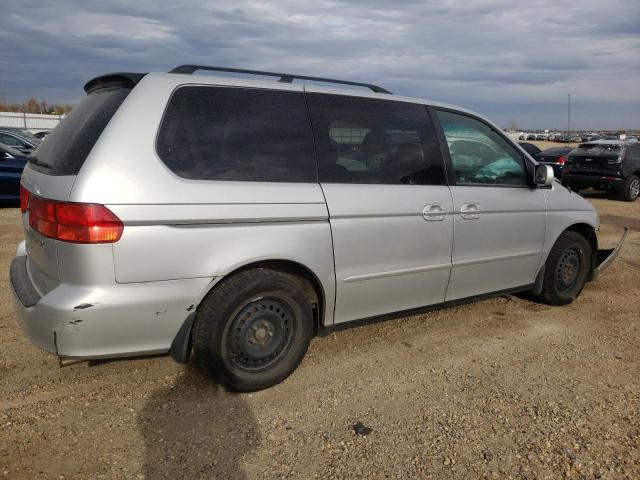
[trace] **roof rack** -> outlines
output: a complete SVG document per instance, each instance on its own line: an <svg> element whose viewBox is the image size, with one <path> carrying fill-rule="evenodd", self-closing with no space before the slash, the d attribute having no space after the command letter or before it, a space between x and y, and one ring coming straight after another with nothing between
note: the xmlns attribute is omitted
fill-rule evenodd
<svg viewBox="0 0 640 480"><path fill-rule="evenodd" d="M256 75L279 77L279 82L288 83L292 83L294 79L340 84L364 87L368 88L377 93L392 94L388 90L373 84L317 77L262 71L232 68L212 66L192 65L180 65L169 71L169 73L186 74L192 74L196 71L202 70L211 71L227 72Z"/></svg>

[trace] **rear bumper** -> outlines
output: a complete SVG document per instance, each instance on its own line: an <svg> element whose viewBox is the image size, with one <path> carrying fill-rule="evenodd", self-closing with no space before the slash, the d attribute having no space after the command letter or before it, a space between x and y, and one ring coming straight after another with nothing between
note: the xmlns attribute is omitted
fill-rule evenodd
<svg viewBox="0 0 640 480"><path fill-rule="evenodd" d="M623 244L626 239L628 231L628 227L624 227L624 231L621 238L616 246L612 249L599 249L597 253L596 263L596 267L593 274L593 279L596 279L598 276L600 274L609 267L618 255Z"/></svg>
<svg viewBox="0 0 640 480"><path fill-rule="evenodd" d="M12 261L10 273L15 312L19 324L30 341L39 347L58 356L85 359L121 357L168 352L175 336L189 314L199 302L212 282L212 278L203 278L94 286L81 286L62 283L44 296L40 295L31 281L25 256L18 256Z"/></svg>
<svg viewBox="0 0 640 480"><path fill-rule="evenodd" d="M570 173L565 170L562 175L562 183L566 185L580 189L592 187L596 189L605 186L612 187L616 189L621 189L625 179L613 176L591 175L579 175Z"/></svg>

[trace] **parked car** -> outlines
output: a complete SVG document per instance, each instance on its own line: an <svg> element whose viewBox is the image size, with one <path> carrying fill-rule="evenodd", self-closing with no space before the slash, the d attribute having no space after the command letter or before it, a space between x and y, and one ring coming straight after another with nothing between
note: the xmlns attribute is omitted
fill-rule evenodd
<svg viewBox="0 0 640 480"><path fill-rule="evenodd" d="M535 141L537 139L537 135L535 134L528 134L526 138L527 141Z"/></svg>
<svg viewBox="0 0 640 480"><path fill-rule="evenodd" d="M560 135L556 137L555 140L558 143L571 143L573 139L572 138L571 136L567 135Z"/></svg>
<svg viewBox="0 0 640 480"><path fill-rule="evenodd" d="M534 155L534 159L540 164L549 165L553 168L555 178L561 178L563 171L564 164L566 164L567 156L573 149L573 147L551 147Z"/></svg>
<svg viewBox="0 0 640 480"><path fill-rule="evenodd" d="M548 137L546 134L537 134L535 140L542 141L546 141Z"/></svg>
<svg viewBox="0 0 640 480"><path fill-rule="evenodd" d="M581 144L570 153L565 164L562 183L575 190L582 190L590 187L599 190L617 191L626 201L636 201L640 192L640 144L618 140L600 140Z"/></svg>
<svg viewBox="0 0 640 480"><path fill-rule="evenodd" d="M19 200L20 182L21 175L26 162L26 157L22 152L2 144L0 144L0 202L4 203L11 202L15 202Z"/></svg>
<svg viewBox="0 0 640 480"><path fill-rule="evenodd" d="M465 109L394 95L376 85L307 77L302 80L364 88L331 88L293 83L295 75L186 65L163 74L112 74L90 80L85 86L87 95L45 140L27 164L22 178L21 207L25 236L10 267L10 276L18 318L31 341L66 362L86 359L167 353L183 363L193 354L198 366L231 389L247 391L268 387L286 378L300 363L313 336L339 328L516 291L527 291L553 306L572 303L587 282L609 264L618 251L601 252L597 245L598 216L591 204L554 181L552 168L537 164L491 122ZM194 74L198 69L280 77L281 82Z"/></svg>
<svg viewBox="0 0 640 480"><path fill-rule="evenodd" d="M523 142L518 142L519 145L528 153L532 156L536 155L537 154L541 151L541 149L535 145L531 143Z"/></svg>
<svg viewBox="0 0 640 480"><path fill-rule="evenodd" d="M41 140L42 140L51 132L47 130L44 131L40 131L34 134L35 137Z"/></svg>
<svg viewBox="0 0 640 480"><path fill-rule="evenodd" d="M39 140L38 139L31 131L24 128L14 127L0 127L0 130L3 130L12 132L28 140L37 142Z"/></svg>
<svg viewBox="0 0 640 480"><path fill-rule="evenodd" d="M20 151L23 153L28 154L32 153L40 144L40 140L34 137L30 133L27 135L24 130L0 127L0 143Z"/></svg>

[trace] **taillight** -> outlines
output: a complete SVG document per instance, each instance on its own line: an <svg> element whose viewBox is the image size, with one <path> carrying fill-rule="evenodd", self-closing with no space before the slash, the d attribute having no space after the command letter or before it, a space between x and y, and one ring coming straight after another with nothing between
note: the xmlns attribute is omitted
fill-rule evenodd
<svg viewBox="0 0 640 480"><path fill-rule="evenodd" d="M103 205L54 201L31 195L28 203L29 225L43 236L66 242L88 244L117 242L121 237L124 227L121 221L116 215Z"/></svg>
<svg viewBox="0 0 640 480"><path fill-rule="evenodd" d="M25 213L27 209L29 200L30 193L21 183L20 188L20 203L21 213Z"/></svg>
<svg viewBox="0 0 640 480"><path fill-rule="evenodd" d="M556 164L560 165L564 165L566 163L567 159L565 156L561 156L556 160Z"/></svg>

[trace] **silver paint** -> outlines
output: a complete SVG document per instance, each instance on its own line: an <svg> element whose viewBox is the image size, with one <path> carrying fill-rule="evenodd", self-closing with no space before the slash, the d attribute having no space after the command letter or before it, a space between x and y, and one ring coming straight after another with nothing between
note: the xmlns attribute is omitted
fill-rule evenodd
<svg viewBox="0 0 640 480"><path fill-rule="evenodd" d="M97 358L167 352L181 324L214 286L236 270L258 262L277 260L289 262L307 270L319 281L324 297L322 324L330 325L533 283L555 240L565 229L579 222L598 228L597 214L589 203L553 181L550 188L524 188L316 184L230 182L190 180L176 176L160 161L155 150L156 136L168 98L181 85L214 85L319 92L416 103L474 113L457 107L417 99L371 92L223 77L149 73L134 88L101 135L77 176L49 177L26 167L21 182L32 192L50 199L106 204L125 224L123 237L116 244L82 245L53 241L31 231L24 216L25 242L18 247L17 256L28 255L28 273L42 298L36 306L28 309L15 300L19 321L33 344L64 357Z"/></svg>

